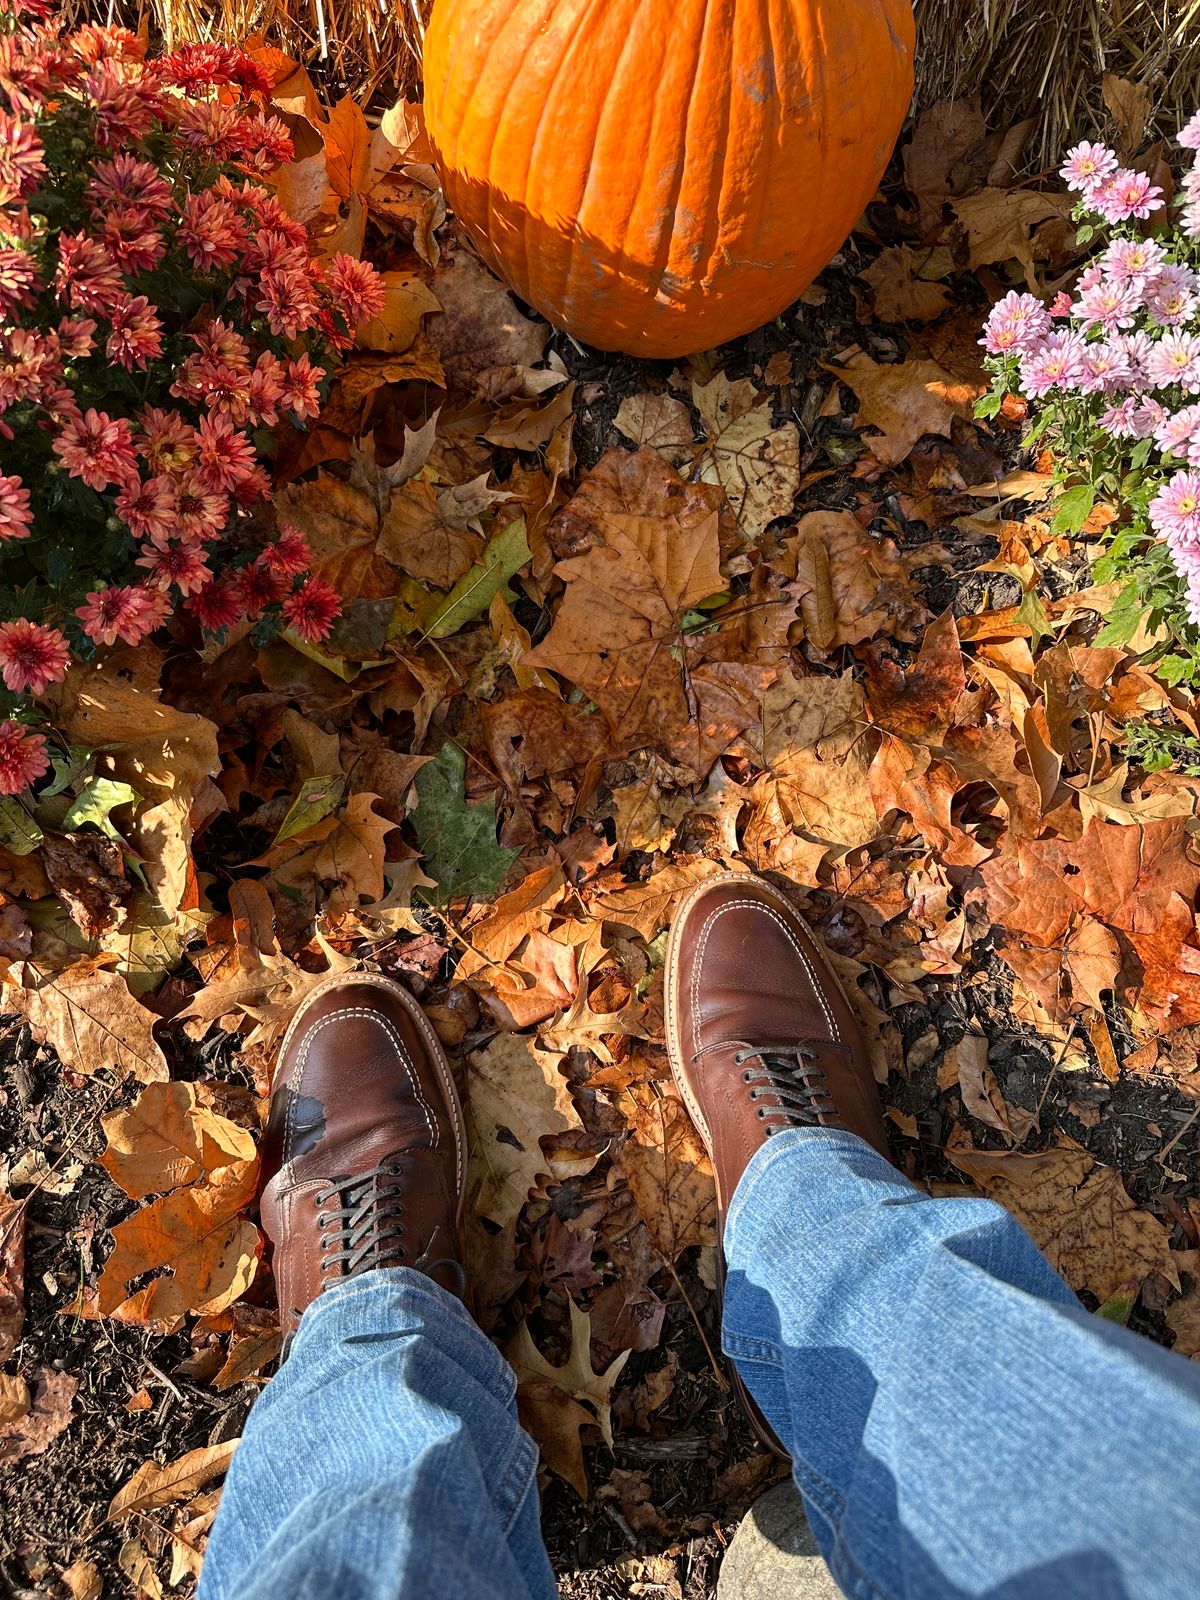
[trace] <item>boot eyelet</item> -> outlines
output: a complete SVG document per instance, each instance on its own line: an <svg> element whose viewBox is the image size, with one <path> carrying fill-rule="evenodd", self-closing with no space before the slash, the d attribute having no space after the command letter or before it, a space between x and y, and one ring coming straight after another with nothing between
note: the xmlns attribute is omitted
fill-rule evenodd
<svg viewBox="0 0 1200 1600"><path fill-rule="evenodd" d="M757 1111L757 1116L760 1120L764 1120L766 1116L766 1108L760 1106Z"/></svg>
<svg viewBox="0 0 1200 1600"><path fill-rule="evenodd" d="M736 1066L742 1066L746 1058L744 1052L739 1051L735 1053L733 1060Z"/></svg>
<svg viewBox="0 0 1200 1600"><path fill-rule="evenodd" d="M750 1084L753 1080L753 1075L750 1070L746 1070L743 1074L743 1083Z"/></svg>

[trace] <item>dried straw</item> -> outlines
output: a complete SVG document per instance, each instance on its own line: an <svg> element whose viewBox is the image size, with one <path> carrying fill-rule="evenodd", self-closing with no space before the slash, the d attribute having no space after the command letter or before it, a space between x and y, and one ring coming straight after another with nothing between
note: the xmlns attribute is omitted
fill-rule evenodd
<svg viewBox="0 0 1200 1600"><path fill-rule="evenodd" d="M1153 111L1151 127L1168 134L1200 104L1200 0L918 0L917 107L978 92L991 124L1001 128L1033 114L1038 120L1025 156L1038 164L1056 164L1068 142L1095 131L1111 132L1099 93L1103 73L1112 72L1148 87ZM330 89L350 91L364 102L377 95L413 94L419 86L421 42L431 0L67 0L76 14L136 25L147 10L154 28L170 43L216 38L235 42L260 33L310 67Z"/></svg>
<svg viewBox="0 0 1200 1600"><path fill-rule="evenodd" d="M1066 146L1083 135L1113 133L1099 93L1104 73L1114 73L1146 87L1152 108L1151 129L1169 135L1200 105L1200 0L916 0L918 105L979 93L990 124L1003 127L1031 114L1038 120L1026 155L1040 165L1057 164Z"/></svg>

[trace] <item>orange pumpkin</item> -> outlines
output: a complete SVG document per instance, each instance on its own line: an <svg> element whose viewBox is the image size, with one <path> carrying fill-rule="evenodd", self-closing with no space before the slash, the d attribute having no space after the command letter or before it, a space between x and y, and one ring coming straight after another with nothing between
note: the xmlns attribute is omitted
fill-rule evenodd
<svg viewBox="0 0 1200 1600"><path fill-rule="evenodd" d="M557 325L597 348L668 358L709 348L764 324L792 303L841 246L882 176L911 98L914 32L910 0L436 0L424 54L426 118L450 204L485 258L519 295Z"/></svg>

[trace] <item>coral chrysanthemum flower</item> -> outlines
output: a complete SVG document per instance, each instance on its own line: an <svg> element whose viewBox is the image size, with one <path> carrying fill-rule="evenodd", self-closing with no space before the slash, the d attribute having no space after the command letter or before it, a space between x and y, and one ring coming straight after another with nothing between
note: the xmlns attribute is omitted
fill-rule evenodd
<svg viewBox="0 0 1200 1600"><path fill-rule="evenodd" d="M178 528L177 496L175 486L169 478L157 476L143 482L131 484L116 500L116 511L135 536L165 542Z"/></svg>
<svg viewBox="0 0 1200 1600"><path fill-rule="evenodd" d="M85 605L78 608L76 612L88 637L103 645L113 645L119 637L126 643L134 645L140 642L146 631L143 625L144 605L141 588L133 586L110 586L87 594Z"/></svg>
<svg viewBox="0 0 1200 1600"><path fill-rule="evenodd" d="M107 316L126 296L125 283L119 266L106 244L84 234L64 234L58 236L59 262L55 278L55 289L60 301L72 308Z"/></svg>
<svg viewBox="0 0 1200 1600"><path fill-rule="evenodd" d="M199 592L213 579L203 549L195 542L148 544L134 564L147 570L149 585L163 590L174 584L184 595Z"/></svg>
<svg viewBox="0 0 1200 1600"><path fill-rule="evenodd" d="M67 421L52 448L72 476L79 477L92 489L102 490L114 484L123 486L138 475L129 420L122 418L113 418L90 407L79 419Z"/></svg>
<svg viewBox="0 0 1200 1600"><path fill-rule="evenodd" d="M46 170L44 146L33 127L0 109L0 204L7 205L20 198L31 193Z"/></svg>
<svg viewBox="0 0 1200 1600"><path fill-rule="evenodd" d="M236 623L242 615L241 605L234 585L224 581L210 582L186 602L187 608L195 617L206 632L219 633Z"/></svg>
<svg viewBox="0 0 1200 1600"><path fill-rule="evenodd" d="M287 580L259 562L239 570L234 580L238 600L243 614L251 618L257 618L267 607L280 601L287 591Z"/></svg>
<svg viewBox="0 0 1200 1600"><path fill-rule="evenodd" d="M0 475L0 540L24 539L28 537L32 521L29 493L20 478L14 475Z"/></svg>
<svg viewBox="0 0 1200 1600"><path fill-rule="evenodd" d="M285 600L282 607L283 615L290 626L301 638L310 643L318 643L326 638L343 608L341 599L333 588L321 578L311 578Z"/></svg>
<svg viewBox="0 0 1200 1600"><path fill-rule="evenodd" d="M311 552L302 532L292 525L283 525L275 541L264 549L261 560L275 572L285 577L295 577L306 571L311 563Z"/></svg>
<svg viewBox="0 0 1200 1600"><path fill-rule="evenodd" d="M326 375L325 369L314 365L306 353L297 358L287 361L283 381L282 403L300 420L315 418L320 412L320 400L319 385Z"/></svg>
<svg viewBox="0 0 1200 1600"><path fill-rule="evenodd" d="M106 351L109 359L127 370L145 369L150 361L163 355L162 325L145 295L130 299L113 311Z"/></svg>
<svg viewBox="0 0 1200 1600"><path fill-rule="evenodd" d="M327 272L327 280L336 305L350 328L380 314L385 301L386 291L382 278L371 264L357 259L345 253L337 253L329 265Z"/></svg>
<svg viewBox="0 0 1200 1600"><path fill-rule="evenodd" d="M50 765L44 737L31 732L15 721L6 720L0 723L0 794L9 795L19 794L47 772Z"/></svg>
<svg viewBox="0 0 1200 1600"><path fill-rule="evenodd" d="M244 434L223 414L209 415L201 419L198 430L199 445L197 475L204 486L214 491L235 489L239 483L252 475L256 466L256 455L253 441Z"/></svg>
<svg viewBox="0 0 1200 1600"><path fill-rule="evenodd" d="M0 672L7 687L14 692L39 694L52 683L64 679L69 659L69 650L66 639L59 630L22 618L0 623Z"/></svg>

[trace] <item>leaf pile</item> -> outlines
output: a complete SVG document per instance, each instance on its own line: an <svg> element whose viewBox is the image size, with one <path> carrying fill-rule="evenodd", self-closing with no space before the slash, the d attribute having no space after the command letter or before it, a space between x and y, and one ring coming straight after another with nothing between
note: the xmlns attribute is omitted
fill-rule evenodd
<svg viewBox="0 0 1200 1600"><path fill-rule="evenodd" d="M79 1286L82 1313L192 1329L195 1374L221 1386L263 1377L279 1346L249 1207L273 1050L296 1005L324 976L370 962L420 996L460 1070L471 1137L466 1239L480 1320L508 1349L548 1467L585 1495L594 1474L642 1527L656 1526L644 1482L584 1449L620 1429L663 1437L680 1360L666 1333L700 1318L699 1363L716 1304L712 1169L667 1071L662 1010L663 936L679 899L706 876L730 868L768 873L820 930L862 1024L907 1170L989 1193L1018 1213L1071 1284L1115 1315L1164 1312L1181 1350L1200 1350L1194 1287L1200 1220L1192 1149L1161 1131L1161 1162L1128 1178L1060 1126L1046 1095L1065 1080L1075 1135L1088 1136L1111 1089L1151 1079L1194 1095L1200 996L1194 779L1140 768L1126 749L1126 726L1147 719L1195 733L1195 706L1140 665L1137 648L1096 643L1111 594L1087 581L1105 518L1073 524L1045 461L1019 462L1018 415L977 425L978 327L989 296L1015 280L1046 288L1072 266L1059 197L1005 186L999 148L966 107L921 119L905 152L905 186L781 329L673 368L646 365L610 394L567 342L525 315L448 226L415 107L393 107L374 128L348 100L325 117L303 73L269 54L278 110L307 150L279 186L325 249L365 247L389 277L388 309L341 371L315 431L278 440L278 500L348 604L327 652L238 634L210 652L202 682L156 651L116 652L69 678L55 712L69 744L95 753L89 809L5 820L0 875L9 1003L53 1043L66 1070L113 1086L104 1165L133 1203L96 1283ZM241 1035L244 1085L168 1081L163 1030L200 1042L222 1029ZM184 1522L202 1535L210 1499L203 1493L169 1526L143 1518L122 1565L144 1591ZM992 1024L1031 1039L1045 1066L1036 1094L968 1017L961 996L984 996ZM158 1504L159 1478L144 1470L110 1513ZM200 1489L216 1460L184 1460L169 1483ZM0 1331L13 1320L0 1269Z"/></svg>

